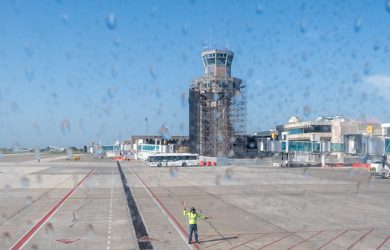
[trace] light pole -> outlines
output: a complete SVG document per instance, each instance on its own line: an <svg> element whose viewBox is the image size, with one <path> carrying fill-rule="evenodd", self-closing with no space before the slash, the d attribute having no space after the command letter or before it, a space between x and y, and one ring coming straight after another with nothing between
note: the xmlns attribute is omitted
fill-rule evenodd
<svg viewBox="0 0 390 250"><path fill-rule="evenodd" d="M146 127L146 134L148 137L148 117L145 117Z"/></svg>

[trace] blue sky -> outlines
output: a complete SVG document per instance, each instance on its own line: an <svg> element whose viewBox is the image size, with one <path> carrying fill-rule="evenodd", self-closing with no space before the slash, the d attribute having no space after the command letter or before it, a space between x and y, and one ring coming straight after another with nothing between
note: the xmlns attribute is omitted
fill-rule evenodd
<svg viewBox="0 0 390 250"><path fill-rule="evenodd" d="M149 122L149 134L158 134L160 126L167 126L171 134L187 135L188 131L188 86L192 79L204 73L200 55L203 48L229 48L235 52L232 75L246 80L248 92L247 129L248 133L272 128L287 121L288 117L296 114L306 120L322 115L342 115L359 120L390 122L390 86L390 1L222 1L193 0L189 1L38 1L0 1L0 146L84 145L99 140L105 143L126 139L133 134L146 134L146 116Z"/></svg>

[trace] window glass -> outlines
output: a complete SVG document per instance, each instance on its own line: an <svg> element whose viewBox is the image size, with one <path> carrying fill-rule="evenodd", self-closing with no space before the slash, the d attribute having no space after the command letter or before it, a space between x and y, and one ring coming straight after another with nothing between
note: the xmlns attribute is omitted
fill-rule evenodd
<svg viewBox="0 0 390 250"><path fill-rule="evenodd" d="M208 59L207 60L207 64L210 65L214 65L215 63L215 58L210 58Z"/></svg>
<svg viewBox="0 0 390 250"><path fill-rule="evenodd" d="M216 61L217 65L225 65L225 62L226 58L219 57L215 59L217 60Z"/></svg>
<svg viewBox="0 0 390 250"><path fill-rule="evenodd" d="M232 56L228 56L227 59L227 64L226 62L227 66L231 66L232 62Z"/></svg>

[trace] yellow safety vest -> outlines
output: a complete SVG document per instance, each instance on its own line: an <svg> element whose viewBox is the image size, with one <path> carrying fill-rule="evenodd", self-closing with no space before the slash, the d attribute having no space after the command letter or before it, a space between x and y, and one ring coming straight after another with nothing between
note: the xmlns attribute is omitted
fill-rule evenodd
<svg viewBox="0 0 390 250"><path fill-rule="evenodd" d="M197 219L200 218L205 219L205 216L201 214L190 212L192 211L183 210L183 215L188 217L189 219L189 224L197 224Z"/></svg>

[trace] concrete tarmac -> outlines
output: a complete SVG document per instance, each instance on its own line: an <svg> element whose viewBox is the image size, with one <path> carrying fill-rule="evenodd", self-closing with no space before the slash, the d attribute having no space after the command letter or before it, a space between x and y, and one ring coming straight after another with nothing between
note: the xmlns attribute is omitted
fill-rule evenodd
<svg viewBox="0 0 390 250"><path fill-rule="evenodd" d="M119 162L127 183L121 178L116 161L105 159L96 159L83 154L80 161L65 161L65 155L45 155L38 164L33 155L13 156L2 157L0 163L0 249L9 249L13 246L26 249L144 249L142 242L149 242L152 249L390 249L390 196L389 192L390 180L368 176L368 171L364 169L340 168L293 168L289 169L272 167L269 161L260 162L255 166L232 166L169 168L150 168L145 162L131 161ZM181 201L188 207L194 207L211 219L198 221L200 243L187 245L188 220L182 215ZM147 235L139 237L138 221L143 223ZM138 210L138 218L134 212L134 206L129 206L128 194L132 197ZM129 187L130 194L125 193L125 186Z"/></svg>

